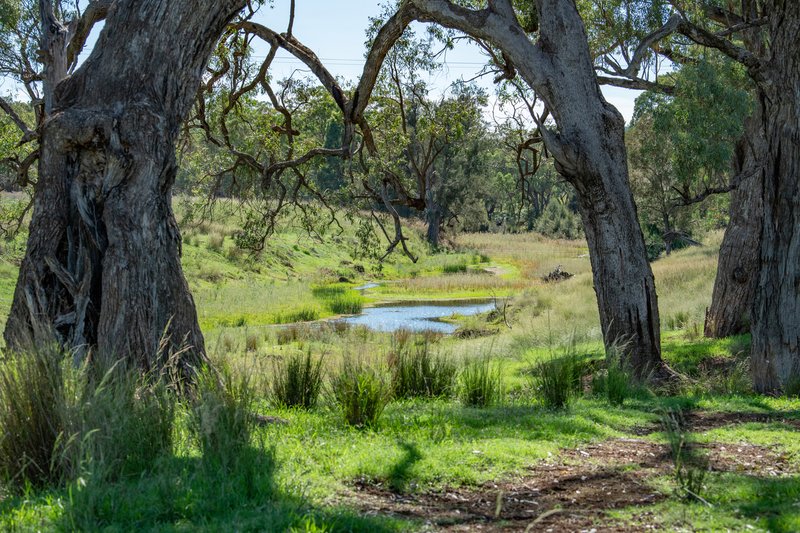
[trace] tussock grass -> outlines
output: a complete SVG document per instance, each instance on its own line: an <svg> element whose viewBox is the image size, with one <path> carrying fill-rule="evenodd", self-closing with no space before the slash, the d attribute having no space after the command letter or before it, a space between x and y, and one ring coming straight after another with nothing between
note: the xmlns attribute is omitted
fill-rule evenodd
<svg viewBox="0 0 800 533"><path fill-rule="evenodd" d="M283 407L298 407L306 409L310 409L316 406L322 387L323 381L322 358L314 358L310 350L303 354L293 354L274 364L271 391L272 401L277 405Z"/></svg>
<svg viewBox="0 0 800 533"><path fill-rule="evenodd" d="M458 368L452 358L442 353L434 352L430 343L424 340L416 343L403 341L401 336L388 356L388 362L392 377L392 384L395 397L400 398L425 397L446 397L452 395Z"/></svg>
<svg viewBox="0 0 800 533"><path fill-rule="evenodd" d="M487 408L501 403L505 392L503 381L503 377L499 363L493 360L490 355L485 354L465 364L458 377L458 397L465 406L472 407Z"/></svg>
<svg viewBox="0 0 800 533"><path fill-rule="evenodd" d="M368 363L363 357L346 357L342 361L337 373L331 379L330 386L333 400L338 406L345 421L352 426L362 428L375 427L386 406L391 399L391 381L377 365Z"/></svg>
<svg viewBox="0 0 800 533"><path fill-rule="evenodd" d="M0 484L20 490L28 486L41 487L69 483L79 478L106 481L138 474L150 468L159 457L171 452L175 411L175 401L161 376L142 376L137 369L130 370L119 364L105 367L99 362L90 369L88 365L74 366L72 359L53 347L29 348L25 353L7 353L0 364Z"/></svg>

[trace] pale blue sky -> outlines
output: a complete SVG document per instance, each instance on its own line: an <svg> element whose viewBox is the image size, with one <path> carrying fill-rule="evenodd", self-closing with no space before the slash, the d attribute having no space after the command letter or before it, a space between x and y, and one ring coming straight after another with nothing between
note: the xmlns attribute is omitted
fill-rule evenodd
<svg viewBox="0 0 800 533"><path fill-rule="evenodd" d="M379 2L363 0L298 0L293 34L302 42L313 49L334 74L349 79L358 79L363 66L365 32L369 24L369 16L377 16L381 11ZM440 90L459 78L472 78L486 62L478 47L462 43L446 54L445 67L432 81ZM628 122L631 118L635 99L641 92L604 86L602 90L607 100L618 108ZM278 31L284 31L288 20L289 1L275 0L275 8L266 8L260 16L260 21ZM290 75L294 69L304 66L285 52L280 52L273 66L273 71L279 79ZM491 76L485 76L480 83L487 88L491 88Z"/></svg>
<svg viewBox="0 0 800 533"><path fill-rule="evenodd" d="M298 39L313 50L333 74L349 80L357 80L363 68L365 32L369 24L369 17L380 14L380 2L372 0L297 0L294 34ZM469 79L476 75L485 61L478 47L461 42L444 56L444 67L429 80L439 94L454 81L462 78ZM284 31L288 22L289 0L274 0L275 7L264 7L257 20L277 31ZM639 92L610 87L603 87L603 92L609 102L616 106L628 122L632 116L634 101ZM284 51L280 51L271 68L272 76L280 80L290 75L297 69L304 70L304 65ZM10 80L0 80L0 91L4 94L18 92L18 97L24 98L24 94ZM478 82L492 92L491 76L485 76ZM266 46L256 50L256 55L266 55ZM91 50L88 46L81 56L86 57ZM96 28L94 34L100 29Z"/></svg>

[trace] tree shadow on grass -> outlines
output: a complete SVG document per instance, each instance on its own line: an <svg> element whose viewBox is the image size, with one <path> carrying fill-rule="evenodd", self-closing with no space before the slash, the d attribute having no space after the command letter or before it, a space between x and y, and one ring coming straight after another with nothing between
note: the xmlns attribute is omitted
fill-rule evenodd
<svg viewBox="0 0 800 533"><path fill-rule="evenodd" d="M388 477L388 483L390 488L397 493L402 493L406 491L409 482L411 478L411 471L413 467L422 457L415 443L407 442L401 440L398 444L403 451L403 457L391 470Z"/></svg>
<svg viewBox="0 0 800 533"><path fill-rule="evenodd" d="M58 529L70 531L110 530L115 531L313 531L362 531L389 532L404 529L397 519L362 516L348 509L316 507L299 495L283 491L275 482L276 463L273 450L252 447L239 451L235 458L224 465L205 462L199 457L164 457L149 471L137 477L113 481L89 480L71 485L64 496L67 503L57 525Z"/></svg>

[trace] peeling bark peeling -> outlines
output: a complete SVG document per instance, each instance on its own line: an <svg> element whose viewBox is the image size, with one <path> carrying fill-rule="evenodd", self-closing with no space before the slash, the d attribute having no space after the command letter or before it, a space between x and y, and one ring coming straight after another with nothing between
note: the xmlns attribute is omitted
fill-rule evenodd
<svg viewBox="0 0 800 533"><path fill-rule="evenodd" d="M179 368L186 376L191 366L205 359L204 346L193 301L180 265L180 236L171 206L171 191L177 169L174 148L180 125L187 116L211 50L227 24L244 5L244 0L198 2L186 0L127 0L103 7L107 22L89 59L72 75L56 86L50 116L42 127L39 172L29 238L4 337L9 346L23 347L25 343L55 338L79 357L92 350L107 357L120 358L145 370L158 368L171 353L180 353Z"/></svg>
<svg viewBox="0 0 800 533"><path fill-rule="evenodd" d="M508 0L493 0L486 9L474 11L444 0L408 0L420 11L419 19L441 23L492 43L504 52L525 82L538 94L555 119L557 132L540 127L545 145L556 161L557 169L576 189L589 248L601 321L606 347L621 352L639 378L660 377L666 373L660 354L660 327L655 285L629 184L623 118L616 109L604 100L596 78L584 26L573 0L536 0L536 10L540 14L538 40L532 41L520 26Z"/></svg>

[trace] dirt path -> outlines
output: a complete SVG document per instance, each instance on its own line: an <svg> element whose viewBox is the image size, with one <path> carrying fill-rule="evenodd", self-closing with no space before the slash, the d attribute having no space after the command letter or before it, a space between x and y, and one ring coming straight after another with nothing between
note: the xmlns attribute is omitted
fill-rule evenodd
<svg viewBox="0 0 800 533"><path fill-rule="evenodd" d="M649 506L668 497L647 483L650 478L671 473L672 464L667 447L648 440L623 437L564 451L555 462L536 464L517 479L471 487L449 488L441 491L412 494L396 494L383 484L359 481L343 496L344 502L368 514L389 515L422 521L430 531L480 531L609 532L641 530L649 521ZM797 474L788 458L770 448L743 443L737 444L712 443L701 447L708 453L710 470L768 477ZM742 415L698 416L692 419L698 428L759 420L756 415ZM641 506L641 512L637 514L638 526L616 523L606 514L609 510Z"/></svg>

